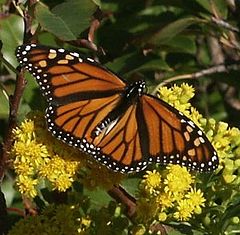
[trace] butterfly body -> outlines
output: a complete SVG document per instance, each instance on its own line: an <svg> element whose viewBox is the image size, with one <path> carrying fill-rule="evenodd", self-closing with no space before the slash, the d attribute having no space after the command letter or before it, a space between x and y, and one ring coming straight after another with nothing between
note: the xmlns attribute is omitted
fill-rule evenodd
<svg viewBox="0 0 240 235"><path fill-rule="evenodd" d="M218 167L218 158L214 149L202 131L190 120L171 106L159 99L144 92L146 82L140 81L129 84L110 71L93 60L74 52L32 44L19 46L16 55L21 65L27 69L36 78L43 95L47 98L48 105L46 116L49 131L57 138L78 149L92 156L98 161L115 171L119 171L123 173L139 171L145 169L148 164L152 162L164 164L170 163L183 165L192 170L205 171L212 171Z"/></svg>

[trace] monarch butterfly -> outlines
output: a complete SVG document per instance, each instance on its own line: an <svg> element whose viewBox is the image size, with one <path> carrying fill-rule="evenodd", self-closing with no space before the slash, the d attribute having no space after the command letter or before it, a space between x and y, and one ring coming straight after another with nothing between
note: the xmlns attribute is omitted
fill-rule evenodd
<svg viewBox="0 0 240 235"><path fill-rule="evenodd" d="M98 161L113 170L125 173L142 171L151 162L166 164L170 163L185 166L189 169L202 172L215 170L218 165L218 157L213 147L199 128L189 119L177 110L165 102L151 95L144 93L145 81L139 81L129 84L125 81L92 59L81 55L76 52L71 52L61 48L53 48L32 44L18 46L16 56L20 64L30 72L36 79L43 95L47 98L48 106L46 113L46 118L49 131L57 138L70 145L75 147L92 156Z"/></svg>

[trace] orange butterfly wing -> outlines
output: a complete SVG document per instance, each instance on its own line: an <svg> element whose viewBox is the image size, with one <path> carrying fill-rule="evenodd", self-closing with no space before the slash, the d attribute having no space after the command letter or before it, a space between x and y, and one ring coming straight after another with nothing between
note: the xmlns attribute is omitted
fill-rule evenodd
<svg viewBox="0 0 240 235"><path fill-rule="evenodd" d="M141 83L129 86L120 78L89 58L84 58L74 52L68 52L63 49L51 49L45 46L23 45L18 48L16 55L21 64L31 72L37 79L43 94L47 98L49 105L46 114L49 130L59 139L91 155L100 162L115 171L128 172L143 170L151 161L164 164L170 163L184 165L190 169L202 171L210 171L216 169L218 165L218 159L216 153L208 140L194 123L165 102L149 95L141 95L142 90ZM133 90L138 91L137 97L128 98L133 94Z"/></svg>
<svg viewBox="0 0 240 235"><path fill-rule="evenodd" d="M131 105L127 110L116 122L110 129L107 134L103 134L91 141L99 150L97 159L105 164L112 169L124 172L139 171L145 168L151 162L166 164L170 163L183 165L193 170L204 171L211 171L217 168L218 164L218 158L216 153L209 141L198 127L189 119L180 113L175 109L163 101L149 95L143 95L138 103Z"/></svg>
<svg viewBox="0 0 240 235"><path fill-rule="evenodd" d="M92 133L95 129L98 124L116 107L118 103L120 98L120 94L116 94L109 97L86 100L76 101L65 105L57 106L49 104L46 115L49 129L53 134L67 143L73 145L68 137L74 138L77 140L81 139L85 139L89 143L93 143ZM80 144L79 146L75 146L81 148ZM65 133L69 133L66 136Z"/></svg>
<svg viewBox="0 0 240 235"><path fill-rule="evenodd" d="M149 161L159 162L165 164L171 163L176 164L180 164L193 170L204 171L211 171L217 168L218 164L218 158L216 153L210 142L202 132L192 121L165 102L150 95L144 95L141 99L141 106L143 118L142 125L144 125L145 133L148 137L148 150L150 158Z"/></svg>
<svg viewBox="0 0 240 235"><path fill-rule="evenodd" d="M148 158L147 157L142 150L140 135L138 126L139 124L137 120L137 104L135 104L130 106L122 116L118 118L114 125L109 131L107 135L103 134L96 138L97 140L94 141L96 146L99 148L101 153L104 157L104 161L109 165L115 170L124 172L139 171L143 169L147 166L147 162L144 161Z"/></svg>
<svg viewBox="0 0 240 235"><path fill-rule="evenodd" d="M44 46L38 46L34 44L30 44L28 45L23 45L17 48L16 55L21 65L28 69L31 74L36 77L37 81L44 96L46 96L47 100L59 105L71 102L72 101L84 100L93 98L106 97L118 93L124 89L126 85L125 82L115 75L101 66L92 59L87 57L84 58L75 52L68 52L61 48L59 49L54 49Z"/></svg>

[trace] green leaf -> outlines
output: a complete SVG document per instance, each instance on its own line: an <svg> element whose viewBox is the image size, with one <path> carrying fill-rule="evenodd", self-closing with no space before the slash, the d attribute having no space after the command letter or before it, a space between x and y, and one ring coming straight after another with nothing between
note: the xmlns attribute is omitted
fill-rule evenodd
<svg viewBox="0 0 240 235"><path fill-rule="evenodd" d="M101 0L91 0L99 7L101 7Z"/></svg>
<svg viewBox="0 0 240 235"><path fill-rule="evenodd" d="M171 69L165 61L159 58L158 59L154 59L150 60L134 69L129 72L130 73L137 72L154 71L164 70L165 71L170 71Z"/></svg>
<svg viewBox="0 0 240 235"><path fill-rule="evenodd" d="M46 107L45 100L41 94L40 90L35 78L29 73L25 73L25 77L27 81L27 84L24 91L23 98L23 105L24 103L28 104L31 109L35 110L44 111L45 107Z"/></svg>
<svg viewBox="0 0 240 235"><path fill-rule="evenodd" d="M76 40L76 38L72 31L70 29L60 17L55 15L45 6L40 3L38 3L35 9L35 12L36 18L39 22L42 27L46 30L54 34L58 37L63 40Z"/></svg>
<svg viewBox="0 0 240 235"><path fill-rule="evenodd" d="M198 4L200 5L210 13L213 14L215 10L219 15L218 16L222 18L223 18L227 17L228 9L227 4L225 0L211 0L213 1L205 0L197 0Z"/></svg>
<svg viewBox="0 0 240 235"><path fill-rule="evenodd" d="M157 45L166 43L177 35L183 31L188 27L194 24L202 22L201 21L199 18L195 17L187 17L189 18L185 18L177 20L171 23L164 27L159 31L157 33L153 34L151 38L148 42L149 43Z"/></svg>
<svg viewBox="0 0 240 235"><path fill-rule="evenodd" d="M0 111L0 119L3 118L7 118L7 117L9 113L9 104L7 96L2 88L1 90L0 88L0 108L1 106Z"/></svg>
<svg viewBox="0 0 240 235"><path fill-rule="evenodd" d="M89 0L68 0L68 1L58 5L50 11L46 6L40 3L36 5L36 9L35 14L37 19L43 28L48 31L52 33L61 39L67 41L72 40L76 40L80 34L88 27L89 27L91 19L93 14L96 10L97 6L93 1Z"/></svg>
<svg viewBox="0 0 240 235"><path fill-rule="evenodd" d="M0 7L2 7L2 5L6 4L6 1L4 0L0 0Z"/></svg>
<svg viewBox="0 0 240 235"><path fill-rule="evenodd" d="M161 59L161 58L154 55L150 55L150 54L146 56L141 53L130 53L118 58L112 62L107 64L107 68L108 67L113 70L125 75L130 74L134 72L139 72L161 70L171 70L170 68L165 61Z"/></svg>
<svg viewBox="0 0 240 235"><path fill-rule="evenodd" d="M22 44L23 32L23 27L24 27L22 18L16 15L10 15L8 16L0 19L0 32L1 30L0 36L0 40L1 40L3 44L2 51L4 57L11 65L15 66L19 65L18 64L17 60L15 56L15 51L16 47L20 44ZM13 74L11 70L8 71L12 73L10 74Z"/></svg>
<svg viewBox="0 0 240 235"><path fill-rule="evenodd" d="M80 0L82 1L76 0L69 0L66 2L58 5L52 9L52 12L60 17L69 27L72 31L77 36L89 26L92 19L92 16L96 10L96 6L93 1L89 0Z"/></svg>
<svg viewBox="0 0 240 235"><path fill-rule="evenodd" d="M97 189L93 191L91 189L91 191L86 188L84 190L84 194L88 196L91 200L92 204L91 202L91 208L99 208L103 205L108 205L108 204L111 200L111 198L107 193L106 191L99 189Z"/></svg>
<svg viewBox="0 0 240 235"><path fill-rule="evenodd" d="M16 192L14 188L14 179L10 177L7 174L6 177L4 181L2 183L1 188L3 193L4 193L6 201L7 206L9 207L11 206L15 196L16 196Z"/></svg>
<svg viewBox="0 0 240 235"><path fill-rule="evenodd" d="M137 195L138 190L138 186L140 182L140 179L138 178L127 178L125 179L121 182L121 183L125 190L132 195Z"/></svg>
<svg viewBox="0 0 240 235"><path fill-rule="evenodd" d="M225 0L213 0L214 4L214 7L216 7L218 15L220 18L224 18L225 19L228 15L228 8L227 1Z"/></svg>
<svg viewBox="0 0 240 235"><path fill-rule="evenodd" d="M192 225L187 223L186 224L177 222L172 222L169 224L171 227L171 228L169 232L168 231L168 235L184 235L188 234L197 235L203 235L203 233L192 228L194 227L190 226Z"/></svg>
<svg viewBox="0 0 240 235"><path fill-rule="evenodd" d="M197 0L195 1L210 13L212 14L211 1L207 0Z"/></svg>
<svg viewBox="0 0 240 235"><path fill-rule="evenodd" d="M188 53L194 55L196 54L196 50L197 50L195 41L195 37L179 35L175 36L175 37L164 44L165 45L169 46L169 51L179 52Z"/></svg>

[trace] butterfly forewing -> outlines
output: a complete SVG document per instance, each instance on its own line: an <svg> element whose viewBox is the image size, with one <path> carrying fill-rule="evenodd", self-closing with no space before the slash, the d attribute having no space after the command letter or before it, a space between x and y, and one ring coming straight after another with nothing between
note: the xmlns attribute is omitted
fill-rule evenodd
<svg viewBox="0 0 240 235"><path fill-rule="evenodd" d="M23 45L17 48L16 55L22 66L28 69L31 74L35 76L40 87L43 95L47 97L48 101L54 101L55 103L62 104L69 103L69 100L73 101L109 96L118 93L124 89L126 85L122 80L89 58L81 56L75 52L68 52L61 48L59 49L54 49L44 46L40 46L33 44Z"/></svg>

